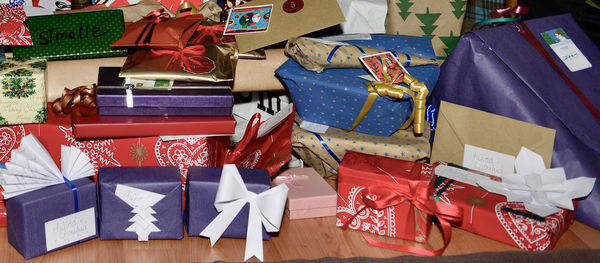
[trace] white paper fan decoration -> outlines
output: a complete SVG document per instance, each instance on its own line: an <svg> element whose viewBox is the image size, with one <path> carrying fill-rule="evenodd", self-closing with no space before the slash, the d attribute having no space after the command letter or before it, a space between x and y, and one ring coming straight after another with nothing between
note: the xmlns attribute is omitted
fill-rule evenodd
<svg viewBox="0 0 600 263"><path fill-rule="evenodd" d="M32 133L22 138L19 148L11 150L11 159L5 165L7 169L0 169L0 184L4 190L2 193L6 199L22 194L52 185L63 183L68 179L70 181L95 175L94 168L89 158L79 149L73 146L69 146L61 145L61 170L57 167L49 153L46 149Z"/></svg>

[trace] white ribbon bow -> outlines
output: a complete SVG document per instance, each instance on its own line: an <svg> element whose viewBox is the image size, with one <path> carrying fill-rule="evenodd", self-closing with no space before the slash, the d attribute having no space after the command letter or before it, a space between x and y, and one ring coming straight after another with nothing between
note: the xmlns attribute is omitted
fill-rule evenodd
<svg viewBox="0 0 600 263"><path fill-rule="evenodd" d="M490 192L507 196L508 202L523 202L526 210L543 217L546 217L559 211L558 207L571 210L574 210L572 199L583 197L587 195L591 192L595 182L596 178L580 177L567 180L563 168L546 169L542 157L538 154L524 147L522 147L515 161L515 166L516 174L508 174L502 175L502 183L486 178L477 181L477 184Z"/></svg>
<svg viewBox="0 0 600 263"><path fill-rule="evenodd" d="M262 224L268 232L278 232L282 219L287 197L288 188L284 183L259 194L248 191L240 174L235 165L231 164L226 164L223 168L214 205L216 209L220 212L213 220L199 235L210 238L211 246L215 244L237 215L247 202L250 204L250 208L246 238L245 256L244 260L247 260L253 256L263 262Z"/></svg>

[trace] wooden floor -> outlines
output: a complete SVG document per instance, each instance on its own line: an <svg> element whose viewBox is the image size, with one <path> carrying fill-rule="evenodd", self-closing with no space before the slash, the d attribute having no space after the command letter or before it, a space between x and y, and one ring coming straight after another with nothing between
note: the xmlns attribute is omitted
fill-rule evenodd
<svg viewBox="0 0 600 263"><path fill-rule="evenodd" d="M96 239L79 244L32 259L26 262L145 262L206 262L219 260L243 262L245 239L222 239L211 249L208 238L186 237L182 240L152 240L148 242L141 242L130 240L101 241ZM292 259L314 259L324 257L392 257L410 254L370 246L363 239L363 232L339 229L335 225L335 217L296 220L290 221L285 216L279 235L264 243L264 261L272 261ZM519 250L514 247L458 229L453 229L452 241L443 255L454 255L488 251L498 251ZM576 221L557 243L555 249L589 248L600 249L600 231ZM6 228L0 228L0 262L24 262L23 257L8 243ZM440 232L437 227L433 227L430 236L430 242L426 247L440 248L442 244ZM381 240L402 244L410 244L410 242L366 234ZM257 261L255 257L248 261Z"/></svg>

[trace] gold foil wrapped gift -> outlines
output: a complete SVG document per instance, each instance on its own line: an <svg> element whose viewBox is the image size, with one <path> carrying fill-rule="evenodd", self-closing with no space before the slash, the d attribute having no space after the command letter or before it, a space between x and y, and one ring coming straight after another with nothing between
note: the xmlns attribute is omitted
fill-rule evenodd
<svg viewBox="0 0 600 263"><path fill-rule="evenodd" d="M320 72L328 68L362 68L363 66L358 57L380 53L388 51L358 45L354 45L340 42L335 42L312 38L302 37L288 39L285 50L286 54L293 58L298 64L311 71ZM406 54L394 52L400 63L404 66L437 65L436 60L415 56L410 56Z"/></svg>
<svg viewBox="0 0 600 263"><path fill-rule="evenodd" d="M411 161L418 161L428 159L431 152L429 123L426 121L423 136L416 136L410 129L397 131L390 136L378 136L357 132L350 132L337 128L329 127L325 133L317 134L301 128L296 124L294 124L292 134L292 142L293 150L307 165L312 167L320 174L325 177L332 179L336 179L339 162L344 156L347 151L354 151L399 159ZM296 118L297 122L301 122L300 118Z"/></svg>
<svg viewBox="0 0 600 263"><path fill-rule="evenodd" d="M182 49L140 49L135 51L129 55L122 68L119 76L125 78L150 79L159 79L189 81L210 81L214 82L227 81L232 81L234 77L235 63L235 48L231 45L222 44L218 45L194 45L188 46Z"/></svg>

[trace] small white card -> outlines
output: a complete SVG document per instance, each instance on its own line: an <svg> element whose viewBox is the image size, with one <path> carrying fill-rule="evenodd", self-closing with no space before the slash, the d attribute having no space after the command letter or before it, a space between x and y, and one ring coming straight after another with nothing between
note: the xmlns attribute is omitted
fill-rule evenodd
<svg viewBox="0 0 600 263"><path fill-rule="evenodd" d="M465 145L463 160L463 166L472 169L497 176L501 176L505 174L514 174L514 169L515 157L510 155L505 154L474 146L466 144Z"/></svg>
<svg viewBox="0 0 600 263"><path fill-rule="evenodd" d="M321 38L327 40L332 41L340 41L359 40L372 40L372 38L370 34L362 33L359 33L355 34L346 34L331 36Z"/></svg>
<svg viewBox="0 0 600 263"><path fill-rule="evenodd" d="M540 33L545 40L550 46L555 53L563 62L567 66L571 72L575 72L592 67L591 63L589 61L578 48L575 44L569 37L562 28L558 28L550 30Z"/></svg>
<svg viewBox="0 0 600 263"><path fill-rule="evenodd" d="M304 120L303 120L300 126L300 128L307 130L312 132L322 134L320 133L325 133L329 127L329 126L312 122Z"/></svg>
<svg viewBox="0 0 600 263"><path fill-rule="evenodd" d="M96 235L96 223L95 210L93 207L88 209L49 221L45 223L45 229L46 245L47 251L49 251L86 238Z"/></svg>

